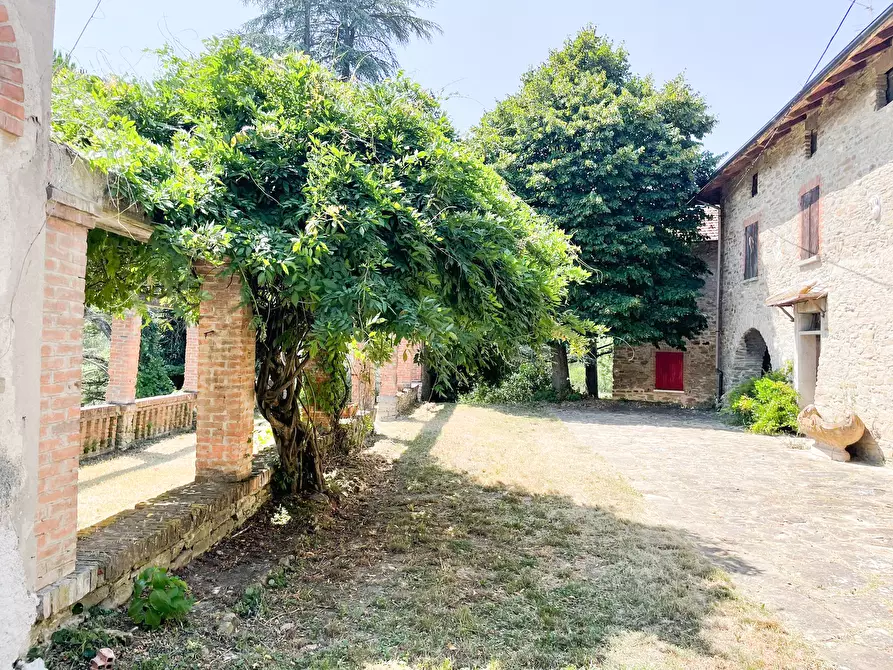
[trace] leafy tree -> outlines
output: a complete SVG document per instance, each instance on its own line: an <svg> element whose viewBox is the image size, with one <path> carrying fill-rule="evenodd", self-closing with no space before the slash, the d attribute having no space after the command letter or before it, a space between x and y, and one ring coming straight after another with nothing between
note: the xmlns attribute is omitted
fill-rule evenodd
<svg viewBox="0 0 893 670"><path fill-rule="evenodd" d="M139 361L136 388L136 398L142 398L158 396L173 393L176 389L169 375L168 363L165 358L161 337L161 328L156 320L151 320L143 326L141 333Z"/></svg>
<svg viewBox="0 0 893 670"><path fill-rule="evenodd" d="M714 124L703 99L679 76L658 89L652 80L632 74L626 53L588 27L524 76L520 91L500 102L475 130L475 140L489 160L525 201L557 223L580 247L582 261L596 267L589 281L574 288L570 303L578 315L607 328L613 340L630 344L663 342L677 348L707 325L695 302L707 268L692 252L692 245L701 240L702 210L689 202L714 166L715 158L703 150L701 140ZM593 345L588 362L590 387L595 380L596 357L611 350Z"/></svg>
<svg viewBox="0 0 893 670"><path fill-rule="evenodd" d="M434 0L244 0L245 4L260 6L262 13L244 25L241 33L261 53L274 54L292 50L300 50L335 70L342 79L356 77L362 80L375 82L395 73L400 68L393 45L405 45L415 38L429 40L441 30L438 24L415 15L416 8L432 6Z"/></svg>
<svg viewBox="0 0 893 670"><path fill-rule="evenodd" d="M139 249L129 240L90 239L88 268L100 276L88 298L121 309L146 286L183 311L194 310L198 279L189 268L194 260L223 264L242 279L246 301L253 309L257 342L256 398L260 411L270 421L287 484L292 491L322 489L320 455L308 406L312 389L306 382L311 365L330 369L332 378L344 367L345 354L360 341L371 360L383 361L401 338L425 345L425 363L446 376L457 369L475 370L482 344L506 351L555 337L558 310L571 282L583 278L568 237L511 194L504 181L468 147L454 140L454 130L432 97L404 78L371 86L342 82L306 56L292 54L272 61L231 40L210 43L207 52L188 60L165 54L163 74L152 84L92 78L63 70L55 78L54 135L77 148L93 166L108 172L112 193L142 207L156 225L151 244ZM135 282L132 261L143 271L142 284Z"/></svg>

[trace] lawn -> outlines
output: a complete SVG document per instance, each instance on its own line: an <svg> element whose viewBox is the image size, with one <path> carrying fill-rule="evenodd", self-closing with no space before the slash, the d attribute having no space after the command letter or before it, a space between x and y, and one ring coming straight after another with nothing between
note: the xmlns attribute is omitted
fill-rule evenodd
<svg viewBox="0 0 893 670"><path fill-rule="evenodd" d="M239 533L184 572L200 601L187 622L152 633L137 630L130 644L118 647L118 668L147 670L177 668L582 668L631 669L822 668L809 649L762 608L739 597L727 576L707 562L678 531L641 523L644 500L617 474L578 443L548 411L429 405L419 409L411 418L383 425L386 432L368 453L329 473L339 504L311 503L293 507L273 505ZM129 630L121 613L93 617L79 633L106 635L109 628ZM85 662L64 660L64 644L49 654L49 668L83 668ZM220 626L234 612L235 632Z"/></svg>

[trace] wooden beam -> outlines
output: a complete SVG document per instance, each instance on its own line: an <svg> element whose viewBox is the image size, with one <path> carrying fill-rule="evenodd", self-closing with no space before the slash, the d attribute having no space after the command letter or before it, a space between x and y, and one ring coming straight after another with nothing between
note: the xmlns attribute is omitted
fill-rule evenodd
<svg viewBox="0 0 893 670"><path fill-rule="evenodd" d="M877 39L887 39L893 37L893 25L892 25L878 32L876 36Z"/></svg>
<svg viewBox="0 0 893 670"><path fill-rule="evenodd" d="M791 114L801 115L822 106L824 100L820 98L820 99L810 102L792 111Z"/></svg>
<svg viewBox="0 0 893 670"><path fill-rule="evenodd" d="M884 40L853 55L850 59L853 62L861 62L872 56L885 50L893 44L893 40L889 39Z"/></svg>
<svg viewBox="0 0 893 670"><path fill-rule="evenodd" d="M769 141L766 146L767 149L773 146L785 136L791 132L791 126L786 128L777 130Z"/></svg>
<svg viewBox="0 0 893 670"><path fill-rule="evenodd" d="M775 134L776 136L781 132L786 131L792 128L798 124L806 120L807 115L801 113L796 117L787 121L786 121L776 128Z"/></svg>
<svg viewBox="0 0 893 670"><path fill-rule="evenodd" d="M851 75L860 71L866 67L867 63L862 61L837 72L837 73L828 78L827 83L832 84L837 83L844 80Z"/></svg>
<svg viewBox="0 0 893 670"><path fill-rule="evenodd" d="M845 84L845 80L840 80L838 82L824 86L816 91L806 98L807 103L820 100L843 87Z"/></svg>

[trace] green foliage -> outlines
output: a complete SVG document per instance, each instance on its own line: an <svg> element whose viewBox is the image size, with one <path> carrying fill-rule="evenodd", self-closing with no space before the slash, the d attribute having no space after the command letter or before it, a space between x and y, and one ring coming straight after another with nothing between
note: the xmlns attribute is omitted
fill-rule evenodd
<svg viewBox="0 0 893 670"><path fill-rule="evenodd" d="M156 320L151 320L144 326L141 333L139 362L136 389L136 398L143 398L170 394L177 390L170 378L168 365L161 342L161 328Z"/></svg>
<svg viewBox="0 0 893 670"><path fill-rule="evenodd" d="M119 631L107 629L101 625L89 620L77 628L67 628L56 631L50 637L52 659L58 663L70 663L74 667L81 667L97 654L98 650L103 648L120 646L125 640L124 634ZM32 659L42 657L46 658L48 650L39 648L31 649L28 656Z"/></svg>
<svg viewBox="0 0 893 670"><path fill-rule="evenodd" d="M244 25L242 31L246 40L260 52L271 55L297 49L335 70L344 79L355 77L367 81L378 81L397 72L399 67L393 46L407 44L414 38L430 40L433 35L442 31L438 25L415 14L416 9L432 5L432 0L367 0L363 2L345 2L341 0L243 0L246 5L257 5L263 10L261 14Z"/></svg>
<svg viewBox="0 0 893 670"><path fill-rule="evenodd" d="M798 433L799 395L791 383L791 367L789 363L781 370L770 372L763 376L746 380L730 391L727 398L727 407L722 411L738 424L746 426L752 432L770 435L786 432Z"/></svg>
<svg viewBox="0 0 893 670"><path fill-rule="evenodd" d="M707 266L693 254L693 245L701 240L699 230L704 214L690 202L716 162L702 147L701 140L714 124L703 99L680 76L658 88L651 79L632 74L626 53L588 27L524 76L520 91L499 103L474 132L474 141L523 199L570 234L581 250L581 259L596 269L588 282L575 287L570 303L576 314L608 328L612 337L629 344L665 342L674 347L684 347L684 340L702 330L707 323L695 304Z"/></svg>
<svg viewBox="0 0 893 670"><path fill-rule="evenodd" d="M133 597L127 613L136 623L154 629L159 627L168 620L181 620L189 613L195 602L189 593L189 588L185 581L173 575L169 575L165 569L150 566L138 575L134 582Z"/></svg>
<svg viewBox="0 0 893 670"><path fill-rule="evenodd" d="M460 396L460 402L468 404L526 404L536 402L554 402L558 399L552 385L550 361L544 356L532 356L522 362L498 384L494 385L484 382L479 383L468 393Z"/></svg>
<svg viewBox="0 0 893 670"><path fill-rule="evenodd" d="M469 147L455 141L455 133L434 98L404 78L372 86L343 82L308 58L293 54L275 60L261 57L234 40L209 43L207 52L189 60L162 53L163 73L153 84L92 78L61 69L55 77L54 138L74 146L91 165L108 173L112 194L143 209L157 225L150 244L139 248L108 236L90 237L89 298L118 310L155 295L183 313L193 311L199 288L192 262L231 263L228 272L240 275L255 316L258 362L257 402L276 433L284 469L307 474L295 479L297 488L320 486L314 451L301 416L304 372L309 359L322 359L337 367L356 341L380 356L401 339L425 343L426 364L437 370L475 369L483 342L504 352L552 338L569 284L583 277L568 237L513 195L503 180Z"/></svg>
<svg viewBox="0 0 893 670"><path fill-rule="evenodd" d="M264 589L262 585L256 584L247 587L241 599L236 604L234 608L234 612L243 618L253 618L263 613L266 609L265 602Z"/></svg>

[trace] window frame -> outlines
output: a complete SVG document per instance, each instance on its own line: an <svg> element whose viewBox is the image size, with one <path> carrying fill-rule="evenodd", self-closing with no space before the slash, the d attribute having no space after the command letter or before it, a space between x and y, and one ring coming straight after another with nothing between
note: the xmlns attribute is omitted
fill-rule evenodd
<svg viewBox="0 0 893 670"><path fill-rule="evenodd" d="M818 149L818 130L809 130L807 149L807 154L809 158L813 157L817 153Z"/></svg>
<svg viewBox="0 0 893 670"><path fill-rule="evenodd" d="M751 197L756 197L759 192L759 172L754 172L752 176L751 193Z"/></svg>
<svg viewBox="0 0 893 670"><path fill-rule="evenodd" d="M759 275L759 222L755 221L748 224L744 227L744 279L745 281L757 278Z"/></svg>
<svg viewBox="0 0 893 670"><path fill-rule="evenodd" d="M893 67L887 71L885 76L886 80L886 84L885 95L886 104L890 104L893 100Z"/></svg>

